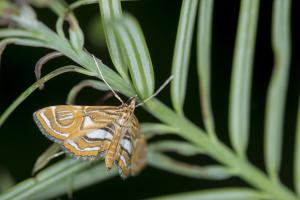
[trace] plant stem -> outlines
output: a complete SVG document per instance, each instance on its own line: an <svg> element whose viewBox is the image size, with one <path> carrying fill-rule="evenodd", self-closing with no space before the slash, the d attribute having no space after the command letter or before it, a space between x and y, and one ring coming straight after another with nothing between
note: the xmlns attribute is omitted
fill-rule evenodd
<svg viewBox="0 0 300 200"><path fill-rule="evenodd" d="M237 175L253 186L257 188L266 193L270 194L271 199L296 200L297 199L294 195L289 189L284 186L280 184L275 184L269 180L265 173L260 170L254 166L247 160L240 157L234 153L225 145L221 142L213 140L200 129L193 124L185 118L173 112L173 111L157 100L152 100L147 103L146 109L152 114L160 120L177 129L180 136L187 140L204 149L207 153L209 155L216 160L221 163L237 172Z"/></svg>

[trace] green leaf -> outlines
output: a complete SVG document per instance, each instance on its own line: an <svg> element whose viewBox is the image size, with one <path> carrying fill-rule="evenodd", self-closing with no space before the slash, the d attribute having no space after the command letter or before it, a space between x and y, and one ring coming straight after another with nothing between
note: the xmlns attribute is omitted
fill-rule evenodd
<svg viewBox="0 0 300 200"><path fill-rule="evenodd" d="M173 159L160 153L156 152L151 152L151 150L148 154L148 163L152 166L166 171L175 173L176 174L185 176L193 178L203 179L214 180L223 180L229 178L231 175L228 169L224 168L225 167L215 165L202 167L186 163L181 162Z"/></svg>
<svg viewBox="0 0 300 200"><path fill-rule="evenodd" d="M155 81L154 77L153 68L149 52L141 29L137 21L131 16L125 15L120 19L112 23L118 40L121 45L122 52L127 61L133 84L138 94L141 99L145 99L153 94L154 88L154 81Z"/></svg>
<svg viewBox="0 0 300 200"><path fill-rule="evenodd" d="M98 0L78 0L69 5L69 9L72 10L74 10L84 5L86 5L98 3Z"/></svg>
<svg viewBox="0 0 300 200"><path fill-rule="evenodd" d="M166 196L162 196L155 198L149 198L152 200L158 199L161 200L258 200L265 199L266 195L263 194L255 190L247 188L223 188L219 189L215 189L203 190L191 192L182 193Z"/></svg>
<svg viewBox="0 0 300 200"><path fill-rule="evenodd" d="M113 169L109 171L107 169L104 163L100 163L93 166L93 165L87 169L80 170L78 173L74 173L71 175L65 177L69 179L67 179L60 181L56 184L54 184L49 188L46 189L48 190L43 190L43 192L36 192L29 198L36 199L52 199L59 196L66 194L68 192L77 191L83 188L85 188L91 185L95 185L97 183L104 181L113 177L117 175L117 170Z"/></svg>
<svg viewBox="0 0 300 200"><path fill-rule="evenodd" d="M75 15L69 14L67 17L70 26L69 29L70 42L75 51L80 52L82 51L84 44L84 36L82 31L79 25L77 19L73 16Z"/></svg>
<svg viewBox="0 0 300 200"><path fill-rule="evenodd" d="M68 9L66 6L66 2L65 4L64 0L54 0L56 1L52 1L46 4L56 15L61 16L65 15L67 13Z"/></svg>
<svg viewBox="0 0 300 200"><path fill-rule="evenodd" d="M192 40L197 8L198 0L186 0L181 2L182 4L177 32L176 41L173 57L172 70L172 74L174 75L174 79L171 84L171 95L172 103L175 109L178 113L183 115L183 106L185 97L188 72L189 61L191 49L191 44Z"/></svg>
<svg viewBox="0 0 300 200"><path fill-rule="evenodd" d="M186 156L192 156L205 153L205 150L198 147L196 147L191 144L187 142L175 141L158 141L160 142L151 143L151 145L149 145L149 149L150 151L169 152L174 152L181 155Z"/></svg>
<svg viewBox="0 0 300 200"><path fill-rule="evenodd" d="M250 111L250 102L251 98L250 94L251 90L251 85L253 62L253 55L255 44L256 33L258 13L259 9L259 0L242 0L241 2L237 34L234 53L232 73L231 82L230 94L229 111L229 123L230 139L232 144L234 148L240 156L244 157L248 144L249 135Z"/></svg>
<svg viewBox="0 0 300 200"><path fill-rule="evenodd" d="M55 143L53 143L48 149L39 156L34 165L32 172L32 174L34 174L38 171L45 167L53 158L57 157L57 154L61 149L59 145Z"/></svg>
<svg viewBox="0 0 300 200"><path fill-rule="evenodd" d="M300 94L298 97L298 113L297 117L296 132L295 146L294 159L294 181L295 189L299 197L300 195Z"/></svg>
<svg viewBox="0 0 300 200"><path fill-rule="evenodd" d="M67 104L75 104L75 101L78 94L84 87L91 87L98 90L103 91L109 90L109 88L102 82L94 80L86 80L82 81L71 89L68 95L67 100L66 99Z"/></svg>
<svg viewBox="0 0 300 200"><path fill-rule="evenodd" d="M21 29L7 28L4 28L0 29L0 38L8 37L12 38L10 37L27 38L38 38L39 36L39 34L32 32L26 31Z"/></svg>
<svg viewBox="0 0 300 200"><path fill-rule="evenodd" d="M170 126L164 124L158 123L142 123L141 126L142 133L145 134L146 138L149 139L157 135L169 134L176 133L177 131L176 129Z"/></svg>
<svg viewBox="0 0 300 200"><path fill-rule="evenodd" d="M211 136L213 138L215 138L215 131L214 122L211 103L210 93L210 73L211 63L210 61L211 57L210 53L211 49L212 22L213 8L214 0L202 0L199 5L198 27L197 34L197 62L199 83L200 95L200 99L202 114L203 119L206 130Z"/></svg>
<svg viewBox="0 0 300 200"><path fill-rule="evenodd" d="M68 185L66 181L70 177L72 177L71 185L72 189L77 190L86 186L114 176L118 172L115 170L108 172L104 163L99 164L95 164L95 162L89 162L77 160L69 159L65 159L37 174L37 176L28 179L22 182L11 188L11 189L0 195L1 200L15 199L13 200L26 199L51 199L67 192L68 188Z"/></svg>
<svg viewBox="0 0 300 200"><path fill-rule="evenodd" d="M31 94L40 86L40 83L44 83L53 78L61 74L68 72L76 72L87 75L91 76L95 76L95 74L86 70L85 70L80 67L74 66L75 65L71 65L63 67L62 67L55 70L45 76L38 81L36 82L27 89L10 105L4 112L0 117L0 128L4 122L15 109Z"/></svg>
<svg viewBox="0 0 300 200"><path fill-rule="evenodd" d="M116 33L113 31L113 27L111 26L111 22L123 16L121 7L120 2L119 0L99 0L100 12L101 16L101 20L103 27L104 32L107 45L110 56L115 67L118 72L125 80L129 82L128 71L127 63L126 62L124 57L123 56L122 51L120 47L121 44L119 42L116 37Z"/></svg>
<svg viewBox="0 0 300 200"><path fill-rule="evenodd" d="M286 98L289 72L289 68L291 56L290 25L290 6L291 2L288 0L283 1L277 0L273 4L273 13L272 36L272 45L274 53L274 67L267 95L266 106L265 133L264 143L265 161L267 171L273 180L277 182L279 173L282 153L282 140L284 116L284 110Z"/></svg>
<svg viewBox="0 0 300 200"><path fill-rule="evenodd" d="M0 41L0 58L7 45L12 44L20 45L24 46L39 47L47 47L47 44L42 41L40 41L32 39L22 38L24 39L18 38L8 38Z"/></svg>

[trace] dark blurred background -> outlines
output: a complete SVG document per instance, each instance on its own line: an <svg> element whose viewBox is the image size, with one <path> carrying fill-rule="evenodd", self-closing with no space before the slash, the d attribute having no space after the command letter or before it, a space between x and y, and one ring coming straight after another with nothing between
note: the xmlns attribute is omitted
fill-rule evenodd
<svg viewBox="0 0 300 200"><path fill-rule="evenodd" d="M51 143L38 130L32 119L32 113L38 109L49 105L64 104L69 90L77 83L85 78L81 75L70 73L58 77L48 82L44 90L34 92L8 119L0 129L0 147L1 157L0 166L7 168L18 182L30 177L33 165L37 158ZM215 1L212 43L212 101L218 136L229 146L228 131L228 99L233 52L239 8L239 1ZM247 184L237 178L221 181L198 180L176 175L149 167L138 176L122 181L119 176L73 193L73 199L81 199L98 195L101 198L110 197L110 199L122 198L129 199L138 199L165 194L227 186L247 186ZM180 9L181 1L167 0L142 0L122 3L124 10L134 15L141 24L150 52L154 67L156 78L156 86L160 85L170 74L174 46ZM251 135L248 153L250 159L255 165L264 170L263 157L263 122L266 93L273 65L273 56L271 46L271 22L272 0L261 1L256 46L253 79L251 109ZM1 113L27 88L35 81L33 70L38 59L50 51L46 49L17 46L10 45L5 51L1 59L0 78L0 109ZM292 58L286 111L285 115L283 164L281 170L281 177L288 186L292 188L292 165L294 137L297 106L300 86L300 73L299 66L300 62L299 31L297 27L299 23L299 6L293 0L292 9ZM75 11L85 35L86 48L108 65L112 67L109 55L103 42L93 29L99 10L97 5L89 5ZM192 121L202 127L197 79L196 62L196 40L194 40L191 56L190 69L185 107L185 112ZM85 89L80 93L77 104L95 105L104 93L90 89ZM45 9L38 9L38 18L53 28L57 16ZM67 58L53 60L43 68L43 75L70 62ZM211 159L205 156L197 156L189 158L178 158L201 165L213 163ZM138 109L136 114L141 121L157 121L142 109ZM165 89L157 98L170 105L169 94L169 89ZM117 101L112 100L106 103L118 106Z"/></svg>

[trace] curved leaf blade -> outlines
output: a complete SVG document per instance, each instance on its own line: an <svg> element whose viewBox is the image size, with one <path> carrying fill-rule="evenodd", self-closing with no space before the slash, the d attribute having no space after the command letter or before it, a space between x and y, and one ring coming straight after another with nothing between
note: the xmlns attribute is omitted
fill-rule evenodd
<svg viewBox="0 0 300 200"><path fill-rule="evenodd" d="M108 86L104 83L99 81L93 80L86 80L82 81L76 85L70 90L68 95L67 98L66 103L69 104L75 104L75 100L79 92L85 87L91 87L97 90L104 91L109 90Z"/></svg>
<svg viewBox="0 0 300 200"><path fill-rule="evenodd" d="M183 115L183 106L185 97L187 80L188 71L190 54L191 50L191 44L192 40L197 8L198 0L186 0L182 1L182 5L181 9L177 33L172 66L172 74L175 76L171 84L171 97L173 106L178 113Z"/></svg>
<svg viewBox="0 0 300 200"><path fill-rule="evenodd" d="M192 156L205 153L205 150L198 147L196 147L191 144L187 142L177 141L159 141L161 142L156 142L149 145L149 151L167 152L174 152L181 155L186 156Z"/></svg>
<svg viewBox="0 0 300 200"><path fill-rule="evenodd" d="M151 166L177 174L193 178L201 179L216 180L223 180L228 178L232 176L232 175L228 169L224 167L216 165L208 166L203 166L203 167L190 164L181 162L173 159L167 156L157 152L150 151L148 154L148 162Z"/></svg>
<svg viewBox="0 0 300 200"><path fill-rule="evenodd" d="M286 98L289 72L289 68L291 56L290 51L291 46L290 35L290 22L289 18L290 12L290 6L291 2L288 0L285 1L277 0L273 2L273 13L272 36L272 45L275 57L274 63L275 63L267 95L266 106L265 133L264 143L265 161L267 171L274 181L277 181L280 167L282 151L282 140L284 116L284 110Z"/></svg>
<svg viewBox="0 0 300 200"><path fill-rule="evenodd" d="M231 81L230 93L229 112L229 123L230 139L232 144L234 148L240 156L244 157L247 148L249 136L250 108L250 101L251 83L253 63L253 55L255 44L256 32L259 7L259 0L243 0L241 2L239 18L237 35L235 45L233 65Z"/></svg>
<svg viewBox="0 0 300 200"><path fill-rule="evenodd" d="M132 16L126 15L121 19L117 20L114 24L114 30L121 45L122 51L126 59L134 86L139 96L143 99L145 99L153 94L154 90L154 75L152 63L146 42L141 29L137 21Z"/></svg>
<svg viewBox="0 0 300 200"><path fill-rule="evenodd" d="M128 68L125 59L122 54L122 50L121 50L119 41L117 40L115 32L113 31L111 26L111 22L122 17L123 15L121 5L119 0L98 0L99 4L102 24L106 41L109 53L113 63L115 67L118 72L125 80L129 81L128 72Z"/></svg>
<svg viewBox="0 0 300 200"><path fill-rule="evenodd" d="M56 197L67 192L69 188L65 180L72 176L72 189L77 190L81 188L90 184L95 183L113 176L117 173L116 169L108 173L104 163L92 165L90 162L85 162L78 160L69 159L65 159L39 173L35 177L27 179L24 181L19 183L4 193L0 195L0 199L5 200L12 199L16 200L27 199L47 199Z"/></svg>
<svg viewBox="0 0 300 200"><path fill-rule="evenodd" d="M211 49L212 22L214 0L202 0L199 5L198 25L197 36L197 62L199 85L200 95L200 99L202 115L204 123L206 130L212 138L215 138L215 128L213 115L212 110L210 94L210 73L211 63L210 61L211 57L210 53Z"/></svg>

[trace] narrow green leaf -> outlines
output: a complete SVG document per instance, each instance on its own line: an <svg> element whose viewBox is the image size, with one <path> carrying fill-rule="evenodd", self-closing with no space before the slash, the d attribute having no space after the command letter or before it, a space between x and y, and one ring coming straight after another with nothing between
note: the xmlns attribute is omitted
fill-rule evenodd
<svg viewBox="0 0 300 200"><path fill-rule="evenodd" d="M290 49L291 45L290 36L290 6L291 2L288 0L283 1L281 0L276 0L273 4L272 45L274 53L274 67L267 95L266 106L265 133L264 143L265 161L267 171L274 181L278 180L282 151L282 140L284 116L284 110L287 92L290 60L291 56Z"/></svg>
<svg viewBox="0 0 300 200"><path fill-rule="evenodd" d="M88 5L98 3L99 0L77 0L77 1L71 4L70 4L69 8L72 10L76 9L84 5ZM140 1L138 0L119 0L123 2L130 1Z"/></svg>
<svg viewBox="0 0 300 200"><path fill-rule="evenodd" d="M186 156L192 156L205 153L205 150L195 146L187 142L177 141L158 141L160 142L151 143L149 146L149 151L169 152L174 152L181 155Z"/></svg>
<svg viewBox="0 0 300 200"><path fill-rule="evenodd" d="M210 93L210 79L211 57L210 53L211 49L212 22L213 8L214 0L202 0L199 5L198 27L197 34L197 62L199 82L200 96L200 100L203 120L205 125L206 130L212 138L215 138L215 131L214 122L211 103Z"/></svg>
<svg viewBox="0 0 300 200"><path fill-rule="evenodd" d="M36 38L40 35L39 34L27 31L21 29L7 28L3 28L1 29L0 30L0 38L9 37L31 38Z"/></svg>
<svg viewBox="0 0 300 200"><path fill-rule="evenodd" d="M170 134L174 133L173 134L177 132L177 129L174 128L170 126L164 124L158 123L142 123L141 126L142 133L145 134L146 138L149 139L157 135Z"/></svg>
<svg viewBox="0 0 300 200"><path fill-rule="evenodd" d="M223 180L228 178L232 176L231 175L228 169L224 168L225 167L215 165L202 167L186 163L181 162L173 159L167 156L157 152L149 152L148 155L148 161L149 165L170 172L172 172L176 174L193 178L203 179L214 180Z"/></svg>
<svg viewBox="0 0 300 200"><path fill-rule="evenodd" d="M300 96L299 94L298 105L298 113L297 117L296 132L295 146L294 159L294 181L295 189L299 197L300 195Z"/></svg>
<svg viewBox="0 0 300 200"><path fill-rule="evenodd" d="M154 90L154 77L153 68L149 52L141 29L137 21L131 16L127 15L113 23L114 29L118 40L121 45L122 52L127 61L133 84L140 98L144 99L152 95Z"/></svg>
<svg viewBox="0 0 300 200"><path fill-rule="evenodd" d="M45 42L33 39L28 38L8 38L0 41L0 58L7 45L12 44L25 46L38 47L48 47L48 46Z"/></svg>
<svg viewBox="0 0 300 200"><path fill-rule="evenodd" d="M67 10L66 3L65 4L64 0L56 0L54 1L50 1L52 2L47 4L47 5L56 15L60 16L65 15L66 12L67 14L68 8Z"/></svg>
<svg viewBox="0 0 300 200"><path fill-rule="evenodd" d="M109 90L109 88L102 82L94 80L85 80L81 82L73 87L70 91L67 98L66 103L69 104L75 104L75 101L78 94L84 87L91 87L98 90L103 91Z"/></svg>
<svg viewBox="0 0 300 200"><path fill-rule="evenodd" d="M40 86L40 82L44 83L53 78L61 74L68 72L76 72L87 75L91 76L95 76L95 74L86 70L85 70L80 67L79 67L71 65L63 67L62 67L55 70L45 76L38 81L36 82L27 89L10 105L4 112L0 117L0 128L4 122L15 109L34 91Z"/></svg>
<svg viewBox="0 0 300 200"><path fill-rule="evenodd" d="M79 25L77 20L73 14L69 14L67 17L69 24L69 32L70 42L75 51L80 52L82 51L84 44L84 36L82 31Z"/></svg>
<svg viewBox="0 0 300 200"><path fill-rule="evenodd" d="M38 171L45 167L52 159L56 157L55 155L61 150L60 146L58 144L54 143L48 148L48 149L39 156L34 165L32 172L32 174L34 174Z"/></svg>
<svg viewBox="0 0 300 200"><path fill-rule="evenodd" d="M258 200L267 199L267 196L255 190L247 188L222 188L218 189L215 189L203 190L191 192L181 193L172 195L156 197L157 198L149 198L152 200L183 200Z"/></svg>
<svg viewBox="0 0 300 200"><path fill-rule="evenodd" d="M69 9L71 10L74 10L82 6L91 4L98 3L98 0L78 0L74 2L69 5Z"/></svg>
<svg viewBox="0 0 300 200"><path fill-rule="evenodd" d="M116 69L119 73L125 80L129 82L128 72L128 68L125 59L122 54L119 42L116 38L115 32L112 29L111 24L110 26L111 21L115 20L123 16L122 11L121 5L119 0L99 0L100 12L101 16L101 20L108 49L111 58L114 65Z"/></svg>
<svg viewBox="0 0 300 200"><path fill-rule="evenodd" d="M66 36L65 35L63 26L65 21L65 15L62 15L58 17L56 22L56 26L55 26L57 34L62 38L66 39Z"/></svg>
<svg viewBox="0 0 300 200"><path fill-rule="evenodd" d="M186 0L181 2L182 4L177 32L176 41L173 57L172 70L172 74L174 75L174 79L171 84L171 93L172 103L175 109L178 113L183 115L183 106L185 98L187 80L188 72L189 61L191 49L191 44L193 36L193 33L195 22L198 0Z"/></svg>
<svg viewBox="0 0 300 200"><path fill-rule="evenodd" d="M230 139L232 144L234 148L240 156L244 157L248 144L249 133L250 113L250 99L251 85L253 62L253 55L255 44L256 33L258 13L259 9L259 0L242 0L241 3L240 10L237 33L235 44L232 73L231 81L229 109L229 121Z"/></svg>
<svg viewBox="0 0 300 200"><path fill-rule="evenodd" d="M69 159L65 159L56 164L47 168L32 178L30 178L16 185L9 190L4 193L0 195L1 200L15 199L13 200L26 199L51 199L67 192L68 188L66 181L68 177L72 177L72 186L73 190L77 190L83 187L106 179L115 175L118 172L115 170L108 172L104 164L105 163L97 164L94 162L89 162L77 160Z"/></svg>
<svg viewBox="0 0 300 200"><path fill-rule="evenodd" d="M52 199L56 197L58 197L67 193L68 192L72 192L77 191L80 189L85 188L91 185L95 185L95 184L106 180L110 178L115 176L117 174L117 170L113 169L110 171L108 171L104 163L100 163L100 164L95 165L90 168L81 170L77 173L73 173L72 175L68 175L67 174L66 179L62 179L56 183L51 185L51 187L47 187L47 190L45 190L34 192L35 193L29 197L32 199Z"/></svg>

